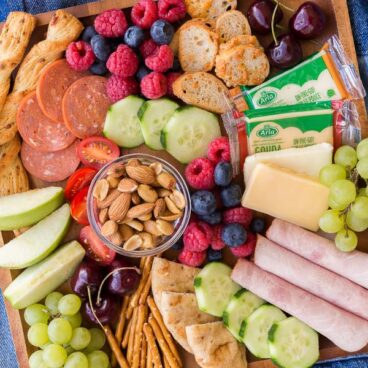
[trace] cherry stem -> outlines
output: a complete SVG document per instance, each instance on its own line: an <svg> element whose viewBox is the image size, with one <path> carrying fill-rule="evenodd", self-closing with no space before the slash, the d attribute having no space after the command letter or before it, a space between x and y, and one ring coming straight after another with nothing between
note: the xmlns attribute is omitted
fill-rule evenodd
<svg viewBox="0 0 368 368"><path fill-rule="evenodd" d="M102 288L107 279L115 273L124 270L134 270L139 274L141 274L141 270L139 268L135 267L122 267L114 270L105 276L100 285L98 290L96 304L99 305L101 301L101 296Z"/></svg>
<svg viewBox="0 0 368 368"><path fill-rule="evenodd" d="M89 286L87 286L88 300L92 313L94 317L98 323L101 327L104 332L105 330L103 325L97 316L94 309L92 301L91 291Z"/></svg>
<svg viewBox="0 0 368 368"><path fill-rule="evenodd" d="M291 12L294 12L295 10L278 1L279 0L274 0L274 2L275 2L285 9Z"/></svg>
<svg viewBox="0 0 368 368"><path fill-rule="evenodd" d="M275 19L277 11L279 7L279 2L280 1L276 0L276 5L275 7L272 15L271 26L272 35L275 45L278 46L278 43L275 31Z"/></svg>

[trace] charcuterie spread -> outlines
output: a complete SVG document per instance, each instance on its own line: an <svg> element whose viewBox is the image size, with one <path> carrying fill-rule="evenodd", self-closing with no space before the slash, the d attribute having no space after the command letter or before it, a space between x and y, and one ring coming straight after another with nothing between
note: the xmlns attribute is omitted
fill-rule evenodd
<svg viewBox="0 0 368 368"><path fill-rule="evenodd" d="M263 367L310 368L320 359L322 336L344 352L357 352L368 345L368 254L358 249L358 233L368 230L368 138L363 140L360 117L355 103L365 95L363 84L338 35L328 33L330 19L316 2L306 1L294 10L277 0L250 0L246 15L236 1L138 0L131 9L107 9L85 23L64 10L57 10L51 19L44 40L30 42L37 18L22 12L10 13L0 35L0 230L15 234L0 249L0 267L20 271L3 292L11 306L22 311L29 350L29 368L245 368L263 358ZM304 53L318 36L323 42L314 54ZM272 34L273 42L266 46L263 35ZM288 30L279 22L288 16ZM12 88L9 76L16 70Z"/></svg>

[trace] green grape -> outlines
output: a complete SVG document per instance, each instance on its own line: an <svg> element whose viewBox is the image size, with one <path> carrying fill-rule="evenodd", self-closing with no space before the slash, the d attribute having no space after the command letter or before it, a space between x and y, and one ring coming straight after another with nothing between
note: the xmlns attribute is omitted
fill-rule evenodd
<svg viewBox="0 0 368 368"><path fill-rule="evenodd" d="M338 249L344 252L350 252L354 250L357 247L358 241L357 235L351 230L347 230L343 229L344 230L339 231L336 236L335 239L335 243Z"/></svg>
<svg viewBox="0 0 368 368"><path fill-rule="evenodd" d="M319 179L321 183L329 187L333 183L338 180L345 179L346 177L346 172L345 168L339 165L335 164L331 164L324 166L320 171L319 175Z"/></svg>
<svg viewBox="0 0 368 368"><path fill-rule="evenodd" d="M109 364L109 358L105 352L98 350L91 353L87 355L89 366L87 367L92 368L108 368Z"/></svg>
<svg viewBox="0 0 368 368"><path fill-rule="evenodd" d="M43 352L43 359L49 368L59 368L63 366L67 358L67 353L63 347L59 345L55 344L50 344Z"/></svg>
<svg viewBox="0 0 368 368"><path fill-rule="evenodd" d="M368 197L366 196L368 196L367 189L365 186L364 188L360 188L358 191L358 196Z"/></svg>
<svg viewBox="0 0 368 368"><path fill-rule="evenodd" d="M63 346L67 353L69 355L75 352L75 350L69 345L63 345Z"/></svg>
<svg viewBox="0 0 368 368"><path fill-rule="evenodd" d="M356 150L357 152L357 156L360 161L362 159L368 157L368 138L365 138L359 143Z"/></svg>
<svg viewBox="0 0 368 368"><path fill-rule="evenodd" d="M355 217L362 219L367 219L368 217L368 197L360 197L358 196L353 204L351 208L351 212L353 213Z"/></svg>
<svg viewBox="0 0 368 368"><path fill-rule="evenodd" d="M50 317L47 309L44 305L40 304L34 304L27 307L24 312L24 317L27 324L31 326L32 325L36 323L47 323Z"/></svg>
<svg viewBox="0 0 368 368"><path fill-rule="evenodd" d="M98 350L102 349L105 344L106 341L106 337L104 333L101 329L97 328L90 328L89 331L91 336L91 340L89 344L85 350L86 353L90 353L96 350Z"/></svg>
<svg viewBox="0 0 368 368"><path fill-rule="evenodd" d="M338 203L331 199L331 198L330 194L328 198L328 203L329 207L333 209L333 210L337 210L342 211L347 207L345 204L342 204Z"/></svg>
<svg viewBox="0 0 368 368"><path fill-rule="evenodd" d="M339 211L337 210L327 210L321 217L319 221L319 225L322 231L326 232L327 233L336 233L341 230L344 226L344 220L343 216L341 216Z"/></svg>
<svg viewBox="0 0 368 368"><path fill-rule="evenodd" d="M88 329L83 327L80 327L75 329L74 328L72 338L70 342L70 345L73 349L78 350L82 350L86 348L89 344L91 341L91 335Z"/></svg>
<svg viewBox="0 0 368 368"><path fill-rule="evenodd" d="M32 345L37 347L41 347L49 342L48 332L48 328L46 324L42 323L37 323L35 324L34 324L29 328L27 336L28 340Z"/></svg>
<svg viewBox="0 0 368 368"><path fill-rule="evenodd" d="M60 344L60 345L69 343L72 337L72 328L69 322L66 320L62 318L57 318L53 320L49 323L48 330L48 334L51 341L56 344Z"/></svg>
<svg viewBox="0 0 368 368"><path fill-rule="evenodd" d="M42 350L38 350L31 354L31 355L29 358L29 368L48 368L46 364L43 360L43 352Z"/></svg>
<svg viewBox="0 0 368 368"><path fill-rule="evenodd" d="M334 162L339 165L352 169L356 166L357 162L357 154L354 148L350 146L344 145L336 150L334 157Z"/></svg>
<svg viewBox="0 0 368 368"><path fill-rule="evenodd" d="M364 179L368 179L368 157L361 159L358 163L356 168L360 176Z"/></svg>
<svg viewBox="0 0 368 368"><path fill-rule="evenodd" d="M362 219L354 216L352 212L350 211L349 211L346 217L346 222L349 228L354 231L357 232L362 232L368 229L368 219Z"/></svg>
<svg viewBox="0 0 368 368"><path fill-rule="evenodd" d="M81 313L78 312L78 313L72 316L70 316L62 315L62 318L68 320L71 325L73 329L74 329L81 326L82 322L82 317Z"/></svg>
<svg viewBox="0 0 368 368"><path fill-rule="evenodd" d="M56 315L59 313L58 310L58 305L59 301L63 296L63 294L59 292L52 292L47 296L45 300L45 304L48 309L51 313L52 315Z"/></svg>
<svg viewBox="0 0 368 368"><path fill-rule="evenodd" d="M58 305L58 309L61 314L70 316L74 315L79 312L82 303L80 297L74 294L67 294L60 299Z"/></svg>
<svg viewBox="0 0 368 368"><path fill-rule="evenodd" d="M80 352L74 352L68 357L66 362L64 366L64 368L89 368L88 365L88 361L87 356Z"/></svg>
<svg viewBox="0 0 368 368"><path fill-rule="evenodd" d="M332 201L338 204L345 205L345 207L355 200L356 196L356 188L354 184L349 180L344 179L342 180L338 180L331 185L330 189L330 193L329 195Z"/></svg>

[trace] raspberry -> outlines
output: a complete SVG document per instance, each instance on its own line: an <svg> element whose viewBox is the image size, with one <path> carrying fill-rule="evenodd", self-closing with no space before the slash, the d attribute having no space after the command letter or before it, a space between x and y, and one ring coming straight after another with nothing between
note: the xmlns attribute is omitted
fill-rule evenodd
<svg viewBox="0 0 368 368"><path fill-rule="evenodd" d="M217 225L212 228L213 232L213 234L211 242L211 248L215 250L219 250L223 249L226 245L223 241L221 236L223 228L223 225L219 224L220 225Z"/></svg>
<svg viewBox="0 0 368 368"><path fill-rule="evenodd" d="M253 213L250 209L242 207L238 207L230 209L229 209L223 212L223 222L227 224L234 223L239 223L245 227L249 226L251 222L253 217Z"/></svg>
<svg viewBox="0 0 368 368"><path fill-rule="evenodd" d="M131 19L134 24L144 29L149 29L152 25L158 18L158 12L156 3L152 0L141 0L136 4L134 5L131 11Z"/></svg>
<svg viewBox="0 0 368 368"><path fill-rule="evenodd" d="M189 224L184 233L183 238L184 245L184 249L188 250L192 252L201 252L206 250L209 246L212 239L212 231L211 227L207 224L203 222L194 222Z"/></svg>
<svg viewBox="0 0 368 368"><path fill-rule="evenodd" d="M215 184L214 179L214 166L212 162L206 158L197 158L190 162L187 166L185 170L185 176L188 183L192 188L202 190L210 189L214 188Z"/></svg>
<svg viewBox="0 0 368 368"><path fill-rule="evenodd" d="M158 17L172 23L176 22L184 18L186 14L186 7L183 1L184 0L159 0L158 3Z"/></svg>
<svg viewBox="0 0 368 368"><path fill-rule="evenodd" d="M95 60L95 56L91 47L89 44L83 41L76 41L78 42L73 42L68 45L66 52L66 59L71 68L77 71L84 71L88 70Z"/></svg>
<svg viewBox="0 0 368 368"><path fill-rule="evenodd" d="M177 78L178 79L182 74L183 73L175 72L171 72L166 75L167 79L167 94L172 97L176 97L175 96L173 92L173 84Z"/></svg>
<svg viewBox="0 0 368 368"><path fill-rule="evenodd" d="M142 78L140 85L141 89L141 93L148 99L157 99L165 95L167 91L167 82L166 77L162 74L157 72L153 72Z"/></svg>
<svg viewBox="0 0 368 368"><path fill-rule="evenodd" d="M111 101L115 102L124 98L130 95L139 94L139 85L135 79L131 77L123 78L125 77L120 77L116 75L112 75L108 80L106 86L107 94Z"/></svg>
<svg viewBox="0 0 368 368"><path fill-rule="evenodd" d="M137 56L132 49L125 45L120 45L115 52L112 53L109 57L106 64L107 67L110 72L121 77L129 77L134 76L138 69L139 63Z"/></svg>
<svg viewBox="0 0 368 368"><path fill-rule="evenodd" d="M145 40L139 48L140 51L143 58L145 59L153 53L159 46L150 38L150 39Z"/></svg>
<svg viewBox="0 0 368 368"><path fill-rule="evenodd" d="M192 252L186 249L183 249L180 254L179 253L178 259L181 263L192 267L197 267L201 266L204 262L206 258L206 252Z"/></svg>
<svg viewBox="0 0 368 368"><path fill-rule="evenodd" d="M231 157L230 156L230 150L229 139L226 137L219 137L215 139L209 144L207 157L216 164L221 161L230 161Z"/></svg>
<svg viewBox="0 0 368 368"><path fill-rule="evenodd" d="M247 257L253 254L254 251L256 246L257 238L253 233L248 232L247 241L243 244L239 246L235 247L231 247L230 250L234 256L239 257L237 258L243 257Z"/></svg>
<svg viewBox="0 0 368 368"><path fill-rule="evenodd" d="M96 17L94 23L95 29L101 36L113 38L123 36L126 31L128 27L128 24L124 14L120 9L111 9L103 12Z"/></svg>
<svg viewBox="0 0 368 368"><path fill-rule="evenodd" d="M156 48L156 50L145 59L145 63L148 68L156 72L161 72L161 73L165 72L171 68L173 64L174 56L172 49L168 46L167 45L163 45Z"/></svg>

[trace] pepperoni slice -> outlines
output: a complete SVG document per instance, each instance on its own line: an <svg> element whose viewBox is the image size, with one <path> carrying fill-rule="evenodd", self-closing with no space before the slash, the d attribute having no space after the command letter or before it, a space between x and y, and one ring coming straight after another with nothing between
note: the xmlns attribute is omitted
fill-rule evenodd
<svg viewBox="0 0 368 368"><path fill-rule="evenodd" d="M79 138L85 138L91 136L101 135L107 111L111 103L106 93L106 78L97 76L89 76L78 80L71 85L66 92L63 99L62 105L64 121L69 130L76 136Z"/></svg>
<svg viewBox="0 0 368 368"><path fill-rule="evenodd" d="M79 79L90 74L86 73L78 72L70 68L65 59L61 59L52 63L45 68L40 77L37 87L37 98L41 109L48 118L56 122L63 122L62 107L62 99L66 91L72 83Z"/></svg>
<svg viewBox="0 0 368 368"><path fill-rule="evenodd" d="M35 177L47 182L55 182L63 180L69 177L77 168L80 162L76 152L78 141L75 141L72 145L63 150L55 152L48 152L48 153L37 151L25 142L23 142L21 150L21 156L23 164L28 172Z"/></svg>
<svg viewBox="0 0 368 368"><path fill-rule="evenodd" d="M61 150L71 145L76 138L66 127L64 123L54 122L44 115L39 106L36 95L36 92L32 92L23 98L18 109L16 119L18 130L24 141L36 150L43 152L53 152Z"/></svg>

